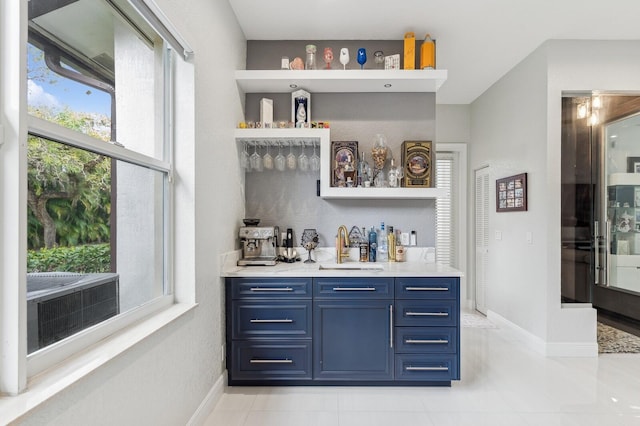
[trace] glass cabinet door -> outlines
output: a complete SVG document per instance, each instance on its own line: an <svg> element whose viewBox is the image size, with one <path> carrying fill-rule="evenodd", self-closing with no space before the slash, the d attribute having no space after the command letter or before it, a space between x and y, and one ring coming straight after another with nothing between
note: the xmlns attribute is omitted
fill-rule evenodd
<svg viewBox="0 0 640 426"><path fill-rule="evenodd" d="M606 209L606 261L607 276L605 285L635 292L640 292L640 113L609 124L605 126L605 175L606 189L604 210Z"/></svg>

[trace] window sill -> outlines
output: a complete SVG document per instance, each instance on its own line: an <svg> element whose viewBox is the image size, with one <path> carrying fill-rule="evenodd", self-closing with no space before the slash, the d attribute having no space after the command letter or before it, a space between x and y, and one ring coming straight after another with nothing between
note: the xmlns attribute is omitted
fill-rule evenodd
<svg viewBox="0 0 640 426"><path fill-rule="evenodd" d="M24 393L14 396L0 396L0 424L6 424L15 421L47 400L134 346L146 338L179 318L196 307L197 303L181 303L172 305L167 309L128 327L84 351L46 371L31 378Z"/></svg>

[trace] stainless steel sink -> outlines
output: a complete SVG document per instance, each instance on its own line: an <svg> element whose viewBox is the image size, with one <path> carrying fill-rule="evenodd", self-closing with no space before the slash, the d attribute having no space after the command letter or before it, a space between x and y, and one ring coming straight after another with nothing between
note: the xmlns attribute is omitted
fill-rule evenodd
<svg viewBox="0 0 640 426"><path fill-rule="evenodd" d="M383 271L385 267L381 264L369 263L340 263L342 264L334 263L319 264L319 270L353 270L362 271L366 270L373 271Z"/></svg>

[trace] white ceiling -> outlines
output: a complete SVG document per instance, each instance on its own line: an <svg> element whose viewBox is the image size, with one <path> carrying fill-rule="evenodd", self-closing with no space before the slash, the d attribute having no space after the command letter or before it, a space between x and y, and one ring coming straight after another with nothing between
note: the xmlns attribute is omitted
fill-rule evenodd
<svg viewBox="0 0 640 426"><path fill-rule="evenodd" d="M551 39L640 40L640 0L397 0L393 1L371 0L229 0L247 39L256 40L401 40L407 31L413 31L416 35L418 46L427 31L437 40L437 68L448 70L448 80L437 93L437 104L467 104L472 102L502 76L545 41Z"/></svg>

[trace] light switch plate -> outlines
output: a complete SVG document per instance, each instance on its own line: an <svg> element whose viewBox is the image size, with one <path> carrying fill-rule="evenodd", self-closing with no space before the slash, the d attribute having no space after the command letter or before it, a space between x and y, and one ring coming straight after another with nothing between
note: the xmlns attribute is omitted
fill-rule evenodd
<svg viewBox="0 0 640 426"><path fill-rule="evenodd" d="M532 232L526 232L526 241L528 244L532 244Z"/></svg>

